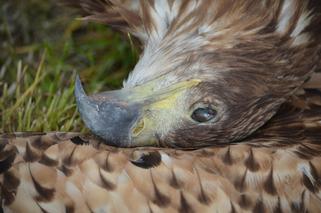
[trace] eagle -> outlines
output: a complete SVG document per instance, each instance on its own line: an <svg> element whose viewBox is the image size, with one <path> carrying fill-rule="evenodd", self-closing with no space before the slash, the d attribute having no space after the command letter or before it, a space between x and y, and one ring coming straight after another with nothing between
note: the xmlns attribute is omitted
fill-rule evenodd
<svg viewBox="0 0 321 213"><path fill-rule="evenodd" d="M193 148L240 141L250 135L263 125L276 113L280 106L308 80L312 73L320 70L321 48L321 2L314 0L266 0L262 1L246 0L179 0L139 1L73 0L66 3L80 7L87 16L83 19L99 21L131 34L139 39L143 49L140 59L120 90L104 92L90 96L86 95L79 80L76 81L75 92L78 107L82 118L86 125L92 132L105 140L107 144L123 147L150 146Z"/></svg>
<svg viewBox="0 0 321 213"><path fill-rule="evenodd" d="M321 3L316 0L214 0L71 0L65 1L69 5L79 8L85 15L83 19L98 21L136 37L144 49L140 59L121 89L87 96L78 76L75 85L75 96L80 115L94 135L54 132L1 134L0 139L0 199L3 212L198 212L321 212L321 75L316 73L321 69Z"/></svg>

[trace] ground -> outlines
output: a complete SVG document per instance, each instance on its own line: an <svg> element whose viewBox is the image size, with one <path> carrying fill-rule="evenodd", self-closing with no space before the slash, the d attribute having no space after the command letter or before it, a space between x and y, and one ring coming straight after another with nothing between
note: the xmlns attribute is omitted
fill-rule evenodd
<svg viewBox="0 0 321 213"><path fill-rule="evenodd" d="M122 82L135 63L138 57L137 48L133 43L131 37L113 31L104 25L88 23L76 19L75 11L61 7L53 0L48 1L34 0L26 1L12 0L0 5L0 127L0 132L27 131L86 131L84 126L77 112L73 95L73 84L76 72L80 74L89 93L120 87Z"/></svg>

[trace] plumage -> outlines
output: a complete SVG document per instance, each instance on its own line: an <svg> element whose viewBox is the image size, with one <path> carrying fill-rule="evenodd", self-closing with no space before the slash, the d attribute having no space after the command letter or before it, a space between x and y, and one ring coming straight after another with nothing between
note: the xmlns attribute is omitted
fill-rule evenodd
<svg viewBox="0 0 321 213"><path fill-rule="evenodd" d="M196 212L321 212L321 104L320 75L314 73L320 71L321 3L315 0L238 0L199 1L195 0L145 0L67 0L67 4L80 8L85 15L85 19L103 22L115 28L132 34L140 40L144 50L138 63L125 82L121 90L101 93L90 96L85 94L79 78L76 79L75 96L80 113L85 123L95 135L84 135L77 133L27 133L3 134L0 138L0 180L2 209L6 212Z"/></svg>
<svg viewBox="0 0 321 213"><path fill-rule="evenodd" d="M278 113L265 125L250 137L240 143L221 145L191 150L156 148L118 148L109 146L93 136L76 133L27 133L5 134L1 136L0 173L1 198L4 212L109 212L278 212L321 212L321 163L321 91L308 89L305 93L295 97L283 105Z"/></svg>

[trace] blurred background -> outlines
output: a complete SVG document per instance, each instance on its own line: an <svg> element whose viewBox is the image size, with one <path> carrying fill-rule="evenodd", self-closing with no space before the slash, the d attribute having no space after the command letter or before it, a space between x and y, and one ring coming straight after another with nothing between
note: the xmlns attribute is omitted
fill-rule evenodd
<svg viewBox="0 0 321 213"><path fill-rule="evenodd" d="M77 19L76 11L69 8L64 8L54 0L30 0L26 1L20 0L0 0L0 133L19 131L86 131L77 111L73 94L75 74L79 73L86 89L87 93L119 88L138 59L138 48L134 46L130 36L115 32L106 26L100 24L86 23Z"/></svg>

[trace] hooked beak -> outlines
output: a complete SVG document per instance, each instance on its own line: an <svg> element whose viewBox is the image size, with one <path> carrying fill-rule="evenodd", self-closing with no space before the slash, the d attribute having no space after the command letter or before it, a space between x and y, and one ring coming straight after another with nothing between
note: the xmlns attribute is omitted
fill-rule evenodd
<svg viewBox="0 0 321 213"><path fill-rule="evenodd" d="M155 91L155 85L159 84L160 78L139 86L96 94L91 96L86 95L78 75L75 84L75 94L78 110L86 126L96 135L102 138L107 144L122 147L151 146L159 145L161 136L166 135L181 115L179 110L183 111L183 107L177 107L186 96L186 90L191 87L197 85L200 81L195 79L179 82L163 89Z"/></svg>
<svg viewBox="0 0 321 213"><path fill-rule="evenodd" d="M130 105L124 101L115 99L115 95L111 92L106 92L103 97L89 97L86 95L81 83L79 76L77 76L75 86L75 94L78 110L86 126L96 135L100 137L105 140L107 144L124 147L130 146L130 131L131 127L136 121L139 115L138 111L139 107L135 104Z"/></svg>

